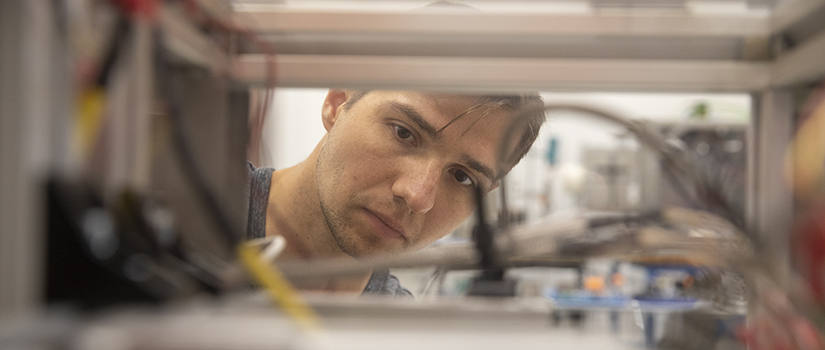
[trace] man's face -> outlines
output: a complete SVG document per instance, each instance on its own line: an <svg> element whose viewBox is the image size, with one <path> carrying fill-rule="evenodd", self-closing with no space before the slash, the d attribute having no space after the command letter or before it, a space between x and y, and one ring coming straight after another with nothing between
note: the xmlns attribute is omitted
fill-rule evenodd
<svg viewBox="0 0 825 350"><path fill-rule="evenodd" d="M474 210L473 186L480 186L484 192L496 187L496 151L511 113L491 104L479 106L475 97L387 91L371 91L353 104L343 104L348 98L348 92L331 89L323 108L324 125L328 131L317 161L317 179L322 211L337 244L347 254L358 257L381 252L395 252L411 247L421 247L451 232ZM462 113L466 113L447 127L442 128Z"/></svg>

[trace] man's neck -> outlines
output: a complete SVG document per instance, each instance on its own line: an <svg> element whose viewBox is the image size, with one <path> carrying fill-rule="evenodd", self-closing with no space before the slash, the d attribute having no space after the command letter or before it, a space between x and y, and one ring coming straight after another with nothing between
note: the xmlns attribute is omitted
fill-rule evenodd
<svg viewBox="0 0 825 350"><path fill-rule="evenodd" d="M298 259L305 260L340 257L349 257L337 245L324 218L321 209L315 170L318 155L323 139L307 159L295 166L277 171L273 173L271 182L267 208L266 229L267 236L276 235L281 235L287 240L287 245L279 260L287 260ZM363 288L369 278L368 274L354 279L328 281L322 289L335 290L359 290Z"/></svg>
<svg viewBox="0 0 825 350"><path fill-rule="evenodd" d="M329 229L325 223L321 210L315 171L316 151L313 151L312 155L304 161L292 167L275 171L272 176L267 209L266 231L268 236L276 234L284 236L289 244L287 249L284 253L284 258L293 259L311 259L340 256L344 254L335 244Z"/></svg>

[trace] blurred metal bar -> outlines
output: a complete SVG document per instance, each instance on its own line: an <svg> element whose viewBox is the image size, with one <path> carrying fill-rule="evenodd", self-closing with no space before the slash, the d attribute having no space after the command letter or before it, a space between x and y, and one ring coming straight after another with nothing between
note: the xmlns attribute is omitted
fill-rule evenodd
<svg viewBox="0 0 825 350"><path fill-rule="evenodd" d="M234 16L236 23L260 35L277 47L279 54L427 56L597 58L744 60L767 60L769 51L770 17L761 11L741 15L698 14L686 12L633 12L559 13L547 12L525 13L500 13L469 11L446 11L434 8L405 11L366 11L300 10L276 6L238 5ZM247 47L250 53L261 53L257 47Z"/></svg>
<svg viewBox="0 0 825 350"><path fill-rule="evenodd" d="M101 156L106 158L105 172L102 179L105 196L113 199L124 188L130 188L139 191L147 190L149 183L151 153L151 138L150 109L153 91L153 47L150 23L143 21L135 21L130 32L129 49L131 54L121 58L113 75L108 84L107 103L107 121L104 132L110 136L101 141L107 151Z"/></svg>
<svg viewBox="0 0 825 350"><path fill-rule="evenodd" d="M196 64L212 69L213 72L223 72L226 68L229 61L228 55L222 50L210 39L191 24L192 23L181 14L177 8L174 8L170 5L165 4L159 7L158 21L164 33L163 37L164 43L174 54L188 62Z"/></svg>
<svg viewBox="0 0 825 350"><path fill-rule="evenodd" d="M264 35L265 40L275 47L280 54L320 55L410 56L469 57L570 58L636 59L723 60L766 60L770 57L767 38L751 38L747 40L734 37L720 37L684 38L653 36L571 36L561 35L459 34L452 33L426 34L322 33L273 33ZM241 47L243 53L261 53L258 47Z"/></svg>
<svg viewBox="0 0 825 350"><path fill-rule="evenodd" d="M747 63L731 61L694 61L562 59L474 58L448 57L331 56L325 55L278 55L274 61L278 74L277 85L287 87L318 87L387 88L464 91L464 92L538 90L659 91L703 91L736 92L761 90L769 85L769 65L762 63ZM267 61L261 55L242 55L234 64L233 73L236 78L245 83L261 85L265 83Z"/></svg>
<svg viewBox="0 0 825 350"><path fill-rule="evenodd" d="M784 165L787 146L791 139L794 126L795 106L791 92L785 89L771 89L754 94L755 115L754 124L755 134L753 143L756 148L754 170L754 187L752 191L752 204L751 230L757 234L761 246L769 249L766 253L771 255L763 258L774 262L775 276L789 276L790 267L789 234L791 230L793 214L793 196L784 173Z"/></svg>
<svg viewBox="0 0 825 350"><path fill-rule="evenodd" d="M456 34L460 33L482 35L494 34L523 35L601 35L620 36L739 37L766 36L770 34L770 24L767 16L757 14L741 15L706 15L686 13L658 13L640 12L572 14L548 13L505 13L438 11L431 9L403 12L294 10L269 6L238 6L235 17L236 23L261 34L274 33L317 33L430 34Z"/></svg>
<svg viewBox="0 0 825 350"><path fill-rule="evenodd" d="M51 122L66 115L56 107L64 100L55 91L66 93L69 87L61 84L66 71L61 71L56 59L66 57L56 36L53 2L13 0L0 2L0 102L0 285L0 319L13 318L34 313L38 308L41 295L42 240L41 225L45 217L42 213L41 188L49 159L49 152L54 139L50 131L62 125Z"/></svg>
<svg viewBox="0 0 825 350"><path fill-rule="evenodd" d="M618 8L633 8L656 9L683 9L687 0L589 0L593 7L598 8L609 8L613 9Z"/></svg>
<svg viewBox="0 0 825 350"><path fill-rule="evenodd" d="M231 20L232 8L231 1L221 0L195 0L199 6L199 8L206 12L210 16L224 20Z"/></svg>
<svg viewBox="0 0 825 350"><path fill-rule="evenodd" d="M778 2L777 7L775 8L771 17L771 33L777 33L782 32L804 20L811 14L825 7L825 0L787 0Z"/></svg>
<svg viewBox="0 0 825 350"><path fill-rule="evenodd" d="M786 54L779 56L774 64L772 75L773 75L773 85L778 86L787 86L801 83L814 82L818 81L825 76L825 64L822 63L825 58L825 32L822 32Z"/></svg>

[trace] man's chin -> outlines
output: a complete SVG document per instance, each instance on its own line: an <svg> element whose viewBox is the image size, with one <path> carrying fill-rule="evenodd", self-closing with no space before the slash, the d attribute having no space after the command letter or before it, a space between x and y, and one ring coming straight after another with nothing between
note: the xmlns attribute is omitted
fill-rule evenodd
<svg viewBox="0 0 825 350"><path fill-rule="evenodd" d="M394 244L389 244L390 242L377 242L359 241L355 242L349 241L351 242L338 242L338 245L344 253L354 258L359 259L391 254L403 252L405 250L402 245Z"/></svg>

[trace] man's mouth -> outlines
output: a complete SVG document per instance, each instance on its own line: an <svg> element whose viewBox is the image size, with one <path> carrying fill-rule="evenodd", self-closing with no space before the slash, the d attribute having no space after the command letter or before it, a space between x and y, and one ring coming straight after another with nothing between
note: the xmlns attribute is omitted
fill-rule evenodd
<svg viewBox="0 0 825 350"><path fill-rule="evenodd" d="M376 232L385 237L396 239L407 240L406 235L400 225L390 217L365 208L365 210L368 221Z"/></svg>

